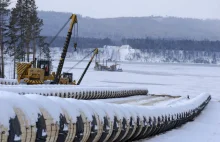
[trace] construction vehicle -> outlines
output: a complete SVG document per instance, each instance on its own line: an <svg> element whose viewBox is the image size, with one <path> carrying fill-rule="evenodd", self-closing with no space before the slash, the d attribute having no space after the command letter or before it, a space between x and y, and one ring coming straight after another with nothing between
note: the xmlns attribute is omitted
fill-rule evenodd
<svg viewBox="0 0 220 142"><path fill-rule="evenodd" d="M18 83L20 83L22 79L24 83L31 84L42 84L47 80L52 80L54 77L55 73L50 74L50 68L51 62L49 61L43 60L39 60L37 64L37 67L31 67L33 66L33 62L29 63L21 63L23 62L17 63L17 77Z"/></svg>
<svg viewBox="0 0 220 142"><path fill-rule="evenodd" d="M29 63L19 63L17 64L17 68L21 70L19 72L18 70L17 78L19 83L22 78L24 78L24 82L28 84L44 84L44 81L48 81L46 80L53 81L49 84L54 84L55 75L55 71L51 73L51 61L44 60L40 60L36 62L36 59L35 61L36 63L35 64L37 68L32 69L33 62ZM92 57L91 58L83 72L77 84L75 80L73 80L73 74L68 72L63 72L63 74L61 74L61 77L58 84L65 84L80 85L81 82L93 60L96 54L97 56L98 52L98 48L97 48L93 50L86 56L82 60L77 63L78 64L81 62L92 53L93 53ZM72 68L73 70L73 67L69 70L68 70L69 72ZM23 73L24 74L19 74L19 73Z"/></svg>
<svg viewBox="0 0 220 142"><path fill-rule="evenodd" d="M52 80L52 83L55 84L72 84L72 79L69 77L73 77L71 73L64 73L61 75L62 70L65 59L70 41L72 35L72 31L75 24L78 23L77 20L77 16L74 14L72 14L68 21L65 24L52 41L56 40L55 39L61 31L68 23L71 20L70 28L69 28L65 43L63 49L56 73L55 72L51 73L50 74L51 61L44 60L40 60L36 62L36 59L30 63L17 63L17 79L19 83L20 83L22 79L25 83L30 84L42 84L47 80ZM77 43L74 43L74 47L76 51ZM49 46L51 44L50 42Z"/></svg>
<svg viewBox="0 0 220 142"><path fill-rule="evenodd" d="M95 63L95 65L94 70L99 71L107 71L122 72L123 71L122 68L116 66L119 66L121 64L116 64L116 63L110 66L107 66L107 59L106 61L106 65L104 65L104 61L103 60L103 65L98 62Z"/></svg>
<svg viewBox="0 0 220 142"><path fill-rule="evenodd" d="M87 65L82 74L80 77L79 82L78 80L77 84L75 80L72 81L73 76L72 73L65 72L63 73L61 78L60 79L59 84L70 84L70 83L74 85L80 85L80 84L84 77L94 58L96 54L97 56L98 52L98 48L96 48L93 50L80 61L76 64L77 65L90 55L92 52L93 54ZM75 65L70 69L67 71L69 71L75 67Z"/></svg>
<svg viewBox="0 0 220 142"><path fill-rule="evenodd" d="M17 77L18 83L20 83L22 79L26 84L44 84L45 81L51 81L50 84L71 84L76 85L76 82L73 78L73 74L68 72L63 72L65 73L61 74L65 60L72 33L73 28L74 26L77 22L77 16L73 13L70 18L67 22L63 27L65 27L67 23L71 20L70 28L69 28L65 43L63 49L61 56L56 73L54 72L51 73L51 65L52 65L51 61L45 60L38 60L36 59L30 63L17 63ZM84 71L80 78L78 83L77 84L78 85L80 84L91 63L93 59L98 53L98 48L96 48L88 55L87 56L94 52L94 53L92 57ZM74 43L74 47L76 51L77 43ZM58 34L57 34L53 40L52 41L56 38ZM57 33L61 32L62 28L61 30Z"/></svg>

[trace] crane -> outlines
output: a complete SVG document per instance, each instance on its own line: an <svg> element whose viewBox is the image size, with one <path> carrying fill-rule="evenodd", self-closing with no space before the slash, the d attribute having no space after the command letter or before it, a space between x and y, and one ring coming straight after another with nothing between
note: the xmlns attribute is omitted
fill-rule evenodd
<svg viewBox="0 0 220 142"><path fill-rule="evenodd" d="M77 83L77 85L81 85L80 84L83 78L89 67L95 56L96 55L98 54L98 48L95 49L91 52L94 52L93 55L90 60L86 67L79 80Z"/></svg>
<svg viewBox="0 0 220 142"><path fill-rule="evenodd" d="M53 81L49 84L76 84L72 80L72 73L65 72L61 74L65 60L69 45L72 34L72 32L74 25L78 23L76 14L72 14L68 20L57 34L48 45L49 46L55 39L64 27L71 21L69 29L67 35L66 40L64 44L63 51L62 51L60 59L56 73L54 71L51 75L50 73L50 69L51 61L45 60L38 60L37 62L36 58L32 63L18 63L17 72L19 84L21 79L25 79L24 81L28 84L41 84L45 83L43 82L47 80ZM78 64L86 58L91 54L93 53L93 55L90 60L83 72L77 84L77 85L81 85L80 84L91 63L94 58L98 53L98 48L96 48L86 56L79 62L76 64ZM74 47L76 51L77 43L74 43ZM34 67L32 69L32 65L33 63Z"/></svg>
<svg viewBox="0 0 220 142"><path fill-rule="evenodd" d="M48 47L49 47L51 43L55 40L58 35L70 21L71 21L70 25L64 45L63 49L56 73L55 75L55 72L50 73L51 67L51 61L47 60L38 60L38 62L35 58L31 63L17 63L17 79L20 84L21 79L22 81L23 79L25 83L30 84L42 84L45 82L43 81L49 80L53 82L50 84L56 84L60 83L61 74L66 56L68 48L72 34L72 32L74 25L78 23L77 16L78 15L72 14L68 20L64 25L54 37L48 45ZM77 43L74 43L74 47L76 51ZM37 65L36 67L36 63L37 61ZM77 31L78 33L78 28ZM32 66L33 64L33 68Z"/></svg>
<svg viewBox="0 0 220 142"><path fill-rule="evenodd" d="M69 20L71 20L70 27L67 34L66 40L64 44L63 50L61 56L58 66L55 76L54 81L53 79L53 84L58 84L60 80L61 74L63 67L66 56L68 49L68 48L72 34L72 30L74 25L78 22L77 20L77 16L74 14L72 14ZM74 47L76 50L77 44L77 43L74 43Z"/></svg>

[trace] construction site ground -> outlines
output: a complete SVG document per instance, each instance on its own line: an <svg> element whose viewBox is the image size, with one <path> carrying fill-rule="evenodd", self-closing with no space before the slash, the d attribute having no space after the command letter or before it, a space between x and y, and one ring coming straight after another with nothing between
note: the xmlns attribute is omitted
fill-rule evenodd
<svg viewBox="0 0 220 142"><path fill-rule="evenodd" d="M155 137L149 140L149 142L156 142L161 141L165 142L174 141L181 141L181 138L184 137L182 141L195 142L193 141L212 142L218 142L220 137L219 121L220 115L218 115L217 111L220 106L220 98L219 94L220 90L218 85L220 81L220 69L218 65L205 65L167 64L139 63L121 63L121 66L124 72L93 71L94 63L92 63L81 84L87 86L109 86L144 87L148 88L150 94L165 94L173 96L182 96L179 98L142 96L131 97L127 98L108 99L100 100L101 101L105 101L110 103L140 105L168 105L180 101L187 101L187 95L191 98L200 94L204 92L209 92L212 96L212 100L204 112L194 122L184 125L181 129L177 129ZM74 69L68 72L72 72L74 76L74 79L78 80L88 62L86 61L80 64ZM13 66L9 64L6 67L6 75L8 78L12 78L13 74L11 67ZM67 71L77 62L65 62L63 71ZM54 66L53 70L56 70L55 66L59 63L56 61L53 62Z"/></svg>

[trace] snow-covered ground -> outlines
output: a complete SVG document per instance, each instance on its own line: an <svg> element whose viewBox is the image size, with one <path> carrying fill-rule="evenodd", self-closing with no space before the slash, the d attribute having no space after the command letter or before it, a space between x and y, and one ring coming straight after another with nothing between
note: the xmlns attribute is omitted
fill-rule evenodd
<svg viewBox="0 0 220 142"><path fill-rule="evenodd" d="M146 141L153 142L174 142L178 141L185 142L193 142L197 141L202 142L218 142L220 138L220 115L219 111L220 105L220 90L219 86L220 82L220 67L217 65L201 65L171 64L135 63L137 64L126 62L128 63L122 63L121 67L123 68L124 72L102 72L93 70L94 63L92 63L81 84L83 85L96 86L129 86L133 87L138 86L143 86L148 88L150 93L161 94L165 94L187 96L185 95L194 96L198 95L201 93L206 92L212 94L212 100L202 114L194 121L186 124L180 128L155 137ZM71 71L74 75L74 79L78 80L83 71L87 64L87 62L83 62ZM68 71L76 62L69 60L65 62L63 71ZM6 68L6 74L7 78L12 78L13 72L13 68L10 68L10 63ZM55 72L58 61L53 62L53 69Z"/></svg>
<svg viewBox="0 0 220 142"><path fill-rule="evenodd" d="M212 96L212 100L208 106L200 116L193 122L186 124L180 128L155 137L146 141L153 142L174 142L179 141L186 142L193 142L197 141L202 142L218 142L220 138L220 114L218 111L220 107L220 90L219 86L220 78L220 67L213 65L191 65L169 64L133 64L125 63L121 66L125 72L101 72L93 70L94 64L91 64L91 66L84 78L81 85L102 86L143 86L149 89L150 93L161 94L166 94L186 96L186 95L193 96L198 95L203 92L209 92ZM83 61L77 68L72 71L77 81L83 71L83 69L87 63ZM71 62L66 62L64 71L67 71L69 67L73 66L75 64Z"/></svg>
<svg viewBox="0 0 220 142"><path fill-rule="evenodd" d="M220 103L216 101L211 101L209 105L207 107L201 114L200 116L195 119L195 121L187 123L180 128L167 132L164 134L159 135L147 140L143 140L139 142L143 142L190 142L219 142L220 138L220 112L219 114Z"/></svg>

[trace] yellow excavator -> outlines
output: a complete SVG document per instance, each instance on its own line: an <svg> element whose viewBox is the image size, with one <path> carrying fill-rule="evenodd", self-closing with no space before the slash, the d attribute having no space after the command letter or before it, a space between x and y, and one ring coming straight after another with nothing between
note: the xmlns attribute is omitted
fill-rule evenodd
<svg viewBox="0 0 220 142"><path fill-rule="evenodd" d="M61 74L66 56L68 49L68 48L72 34L72 32L74 25L78 23L77 19L77 15L74 14L73 13L67 22L63 27L64 28L71 19L71 22L70 27L68 31L68 32L61 56L56 73L54 72L50 73L51 67L51 61L47 60L39 60L33 59L35 60L29 63L23 63L21 62L17 63L17 79L20 84L22 80L23 82L29 85L34 84L44 84L46 80L47 81L51 81L50 84L67 84L80 85L81 82L93 59L96 54L98 54L98 50L96 47L96 49L92 51L94 53L92 57L84 71L80 78L79 82L77 84L76 82L72 80L73 76L72 73L65 72ZM74 47L76 51L77 43L74 43Z"/></svg>

